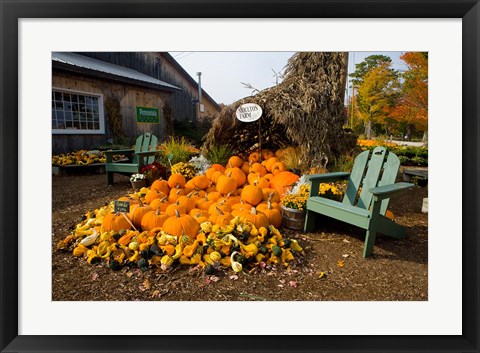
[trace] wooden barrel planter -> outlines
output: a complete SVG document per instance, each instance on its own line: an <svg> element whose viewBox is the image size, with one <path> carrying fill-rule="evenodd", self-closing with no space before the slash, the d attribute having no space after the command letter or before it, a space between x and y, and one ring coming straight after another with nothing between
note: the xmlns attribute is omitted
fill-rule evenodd
<svg viewBox="0 0 480 353"><path fill-rule="evenodd" d="M288 208L281 206L282 220L282 226L289 229L296 230L302 230L303 232L305 220L306 215L306 211Z"/></svg>

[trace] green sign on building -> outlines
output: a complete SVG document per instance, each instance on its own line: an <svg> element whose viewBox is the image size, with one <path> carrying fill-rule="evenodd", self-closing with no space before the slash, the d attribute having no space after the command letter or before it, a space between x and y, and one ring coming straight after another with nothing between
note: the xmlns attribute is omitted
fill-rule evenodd
<svg viewBox="0 0 480 353"><path fill-rule="evenodd" d="M136 115L137 123L151 123L156 124L160 123L159 109L157 108L145 107L138 107L137 105L136 110Z"/></svg>

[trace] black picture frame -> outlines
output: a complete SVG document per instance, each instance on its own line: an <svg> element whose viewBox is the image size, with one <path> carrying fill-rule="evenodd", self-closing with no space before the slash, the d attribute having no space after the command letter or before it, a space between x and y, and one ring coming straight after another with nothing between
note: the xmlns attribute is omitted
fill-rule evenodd
<svg viewBox="0 0 480 353"><path fill-rule="evenodd" d="M240 1L236 0L164 1L158 0L92 1L50 0L28 1L0 0L1 41L0 46L0 103L1 149L0 276L0 352L268 352L475 352L479 352L479 268L478 213L479 103L480 99L479 84L480 6L478 0L384 0L380 1L350 0L276 0ZM18 170L18 119L18 19L24 18L248 18L253 15L258 18L462 18L462 88L463 92L462 141L462 284L462 336L404 336L400 335L378 336L264 336L236 337L234 326L230 336L207 337L186 336L26 336L18 334L18 285L17 253L11 250L18 246L18 177L14 171ZM446 170L447 178L455 178L458 171Z"/></svg>

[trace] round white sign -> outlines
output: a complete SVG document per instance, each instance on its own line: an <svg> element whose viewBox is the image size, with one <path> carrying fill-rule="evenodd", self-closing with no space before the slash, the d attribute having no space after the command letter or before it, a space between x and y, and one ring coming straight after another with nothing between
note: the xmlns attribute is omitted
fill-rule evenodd
<svg viewBox="0 0 480 353"><path fill-rule="evenodd" d="M259 105L252 103L246 103L237 108L236 113L236 115L237 119L243 122L253 122L259 119L262 115L262 109Z"/></svg>

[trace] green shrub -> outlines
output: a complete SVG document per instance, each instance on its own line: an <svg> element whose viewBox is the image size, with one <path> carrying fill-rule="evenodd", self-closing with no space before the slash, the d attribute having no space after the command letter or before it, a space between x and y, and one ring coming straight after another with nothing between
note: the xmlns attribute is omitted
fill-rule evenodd
<svg viewBox="0 0 480 353"><path fill-rule="evenodd" d="M227 146L223 145L213 145L207 150L203 151L203 155L205 156L207 160L213 164L217 164L226 165L228 161L229 158L233 155L233 151Z"/></svg>
<svg viewBox="0 0 480 353"><path fill-rule="evenodd" d="M184 136L178 137L171 136L159 146L159 161L162 165L169 166L173 165L180 162L187 162L191 157L199 152ZM173 157L169 160L169 156Z"/></svg>

